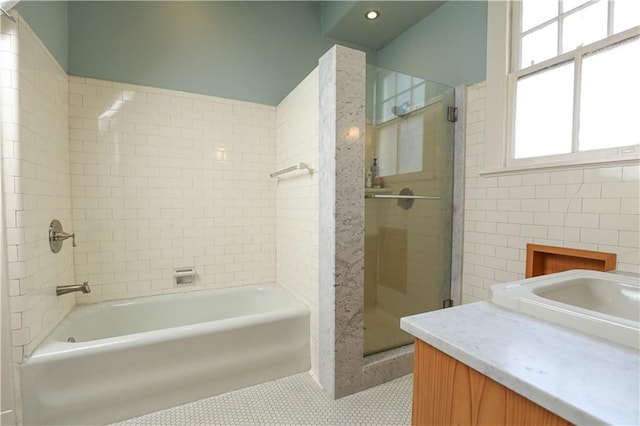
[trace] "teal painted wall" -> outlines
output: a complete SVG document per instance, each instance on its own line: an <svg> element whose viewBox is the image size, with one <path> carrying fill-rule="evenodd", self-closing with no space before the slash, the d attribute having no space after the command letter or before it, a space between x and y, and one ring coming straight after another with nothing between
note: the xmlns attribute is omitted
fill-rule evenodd
<svg viewBox="0 0 640 426"><path fill-rule="evenodd" d="M316 2L83 2L69 3L69 70L71 74L174 89L275 105L281 101L317 64L319 59L335 42L322 36L320 26L320 5Z"/></svg>
<svg viewBox="0 0 640 426"><path fill-rule="evenodd" d="M317 65L318 57L331 47L331 43L320 36L320 25L317 18L318 5L314 3L249 2L72 2L69 8L69 43L70 59L69 70L71 74L166 88L275 105L300 81Z"/></svg>
<svg viewBox="0 0 640 426"><path fill-rule="evenodd" d="M378 52L378 65L383 67L452 86L465 83L470 84L485 80L486 59L487 1L450 1L407 30Z"/></svg>
<svg viewBox="0 0 640 426"><path fill-rule="evenodd" d="M320 2L290 1L165 1L71 1L23 1L16 7L66 71L70 74L212 95L273 105L278 104L317 64L318 58L337 41L322 36L322 19L331 21L353 3L334 4L323 18ZM485 80L487 1L450 1L402 34L379 52L367 50L367 62L450 85Z"/></svg>
<svg viewBox="0 0 640 426"><path fill-rule="evenodd" d="M64 1L22 1L15 7L31 27L65 71L68 71L69 56L68 43L68 3Z"/></svg>

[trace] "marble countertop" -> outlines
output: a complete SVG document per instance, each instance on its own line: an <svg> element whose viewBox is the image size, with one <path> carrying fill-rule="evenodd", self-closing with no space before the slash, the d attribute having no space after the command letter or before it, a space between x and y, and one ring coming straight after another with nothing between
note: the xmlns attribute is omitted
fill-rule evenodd
<svg viewBox="0 0 640 426"><path fill-rule="evenodd" d="M606 341L502 308L490 302L477 302L472 304L401 318L401 328L434 347L563 418L577 425L611 424L618 425L640 425L640 353L631 348Z"/></svg>

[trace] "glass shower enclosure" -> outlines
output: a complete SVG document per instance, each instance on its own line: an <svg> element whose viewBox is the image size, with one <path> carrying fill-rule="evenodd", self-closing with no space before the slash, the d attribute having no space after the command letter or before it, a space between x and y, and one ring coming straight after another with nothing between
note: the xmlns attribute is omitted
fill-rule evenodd
<svg viewBox="0 0 640 426"><path fill-rule="evenodd" d="M449 108L454 106L454 89L448 86L373 66L367 66L367 120L365 134L365 164L366 186L365 191L364 356L413 343L413 337L399 328L400 317L442 308L450 301L454 127Z"/></svg>

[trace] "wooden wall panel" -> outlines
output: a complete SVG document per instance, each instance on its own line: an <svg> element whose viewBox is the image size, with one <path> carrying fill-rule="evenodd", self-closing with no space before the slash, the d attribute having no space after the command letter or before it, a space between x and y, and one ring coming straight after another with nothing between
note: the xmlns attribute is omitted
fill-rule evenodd
<svg viewBox="0 0 640 426"><path fill-rule="evenodd" d="M431 425L507 425L566 426L570 423L449 356L416 338L415 352L412 423L416 426Z"/></svg>

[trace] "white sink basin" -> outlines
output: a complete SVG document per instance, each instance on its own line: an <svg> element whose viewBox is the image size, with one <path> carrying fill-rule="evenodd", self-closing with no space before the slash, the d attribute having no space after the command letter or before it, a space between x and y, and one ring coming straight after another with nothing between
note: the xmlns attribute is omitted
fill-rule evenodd
<svg viewBox="0 0 640 426"><path fill-rule="evenodd" d="M640 283L638 278L609 273L586 270L571 270L492 286L492 301L497 304L526 314L628 346L640 349Z"/></svg>

